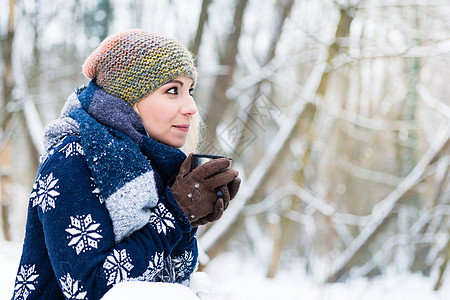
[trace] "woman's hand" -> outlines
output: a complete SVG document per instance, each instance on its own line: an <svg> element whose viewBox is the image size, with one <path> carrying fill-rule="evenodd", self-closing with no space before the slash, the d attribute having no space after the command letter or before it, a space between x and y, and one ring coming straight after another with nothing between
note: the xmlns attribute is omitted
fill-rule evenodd
<svg viewBox="0 0 450 300"><path fill-rule="evenodd" d="M214 212L196 221L191 223L193 227L197 226L202 225L218 220L222 216L223 212L228 206L230 201L234 198L238 191L241 181L240 177L235 177L235 179L231 182L225 186L220 187L217 193L219 197L215 205Z"/></svg>
<svg viewBox="0 0 450 300"><path fill-rule="evenodd" d="M220 218L230 202L236 194L239 188L241 180L238 176L238 172L231 169L227 169L230 165L229 159L225 158L216 159L198 167L191 171L192 161L192 153L186 159L181 166L175 181L171 188L172 192L180 207L193 226L198 226L215 221Z"/></svg>

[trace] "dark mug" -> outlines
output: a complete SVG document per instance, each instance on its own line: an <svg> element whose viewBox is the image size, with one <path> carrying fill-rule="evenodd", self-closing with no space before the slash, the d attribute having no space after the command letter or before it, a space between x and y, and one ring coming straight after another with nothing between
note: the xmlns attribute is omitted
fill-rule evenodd
<svg viewBox="0 0 450 300"><path fill-rule="evenodd" d="M191 171L192 170L212 160L222 158L228 158L231 162L232 158L228 157L215 155L201 154L193 154L192 165ZM217 195L220 197L223 195L221 191L217 191ZM225 169L221 171L215 174L218 174L224 171Z"/></svg>
<svg viewBox="0 0 450 300"><path fill-rule="evenodd" d="M232 158L228 157L215 155L201 154L193 154L192 167L192 169L194 169L201 165L202 165L214 159L224 158L228 158L231 162Z"/></svg>

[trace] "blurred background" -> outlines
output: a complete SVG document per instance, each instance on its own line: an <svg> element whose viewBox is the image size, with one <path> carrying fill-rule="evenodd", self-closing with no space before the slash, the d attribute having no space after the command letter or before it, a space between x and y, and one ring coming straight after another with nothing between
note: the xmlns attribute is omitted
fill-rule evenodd
<svg viewBox="0 0 450 300"><path fill-rule="evenodd" d="M447 266L450 255L450 2L444 0L164 0L155 1L133 0L0 0L0 177L0 240L22 243L29 195L43 149L43 128L58 116L66 98L80 85L88 83L81 73L81 64L103 38L118 31L138 27L179 40L195 54L200 76L194 96L206 125L200 152L231 156L243 180L240 192L221 220L200 230L199 239L203 251L200 269L204 269L221 253L232 250L256 258L265 275L270 278L293 263L300 266L305 273L321 282L337 282L353 276L373 278L391 271L417 273L430 277L437 291L450 273Z"/></svg>

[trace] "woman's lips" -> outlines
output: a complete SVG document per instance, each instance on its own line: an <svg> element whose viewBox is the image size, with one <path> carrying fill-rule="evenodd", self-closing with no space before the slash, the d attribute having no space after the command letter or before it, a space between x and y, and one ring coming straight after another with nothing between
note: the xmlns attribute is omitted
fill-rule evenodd
<svg viewBox="0 0 450 300"><path fill-rule="evenodd" d="M179 130L184 132L188 132L189 131L189 127L191 126L188 125L174 125L172 126Z"/></svg>

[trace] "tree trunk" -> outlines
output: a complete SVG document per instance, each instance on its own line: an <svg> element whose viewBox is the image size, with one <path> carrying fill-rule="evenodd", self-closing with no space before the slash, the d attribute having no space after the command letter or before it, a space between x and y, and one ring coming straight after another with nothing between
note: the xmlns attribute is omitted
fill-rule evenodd
<svg viewBox="0 0 450 300"><path fill-rule="evenodd" d="M278 269L281 259L282 247L281 240L281 236L280 219L278 215L272 219L274 220L269 221L269 235L272 241L272 259L266 277L270 278L274 278ZM268 218L271 218L270 214Z"/></svg>
<svg viewBox="0 0 450 300"><path fill-rule="evenodd" d="M101 22L103 30L101 36L100 34L100 39L103 40L109 36L110 26L110 22L113 18L112 19L113 12L113 8L110 0L102 0L99 4L100 8L105 12L105 16L102 22Z"/></svg>
<svg viewBox="0 0 450 300"><path fill-rule="evenodd" d="M248 0L238 0L234 15L233 28L226 41L224 53L220 56L220 65L227 68L226 74L217 75L215 81L211 98L210 97L208 112L205 120L207 125L208 123L206 139L208 145L216 146L216 129L222 118L223 114L226 110L230 101L226 93L233 81L233 75L236 68L238 51L238 45L243 25L244 12L248 2Z"/></svg>
<svg viewBox="0 0 450 300"><path fill-rule="evenodd" d="M12 202L11 195L11 140L8 140L1 150L0 155L0 164L1 168L0 179L0 186L1 192L0 197L0 207L1 213L0 217L2 228L2 232L3 236L6 241L11 241L11 227L9 222L11 202Z"/></svg>
<svg viewBox="0 0 450 300"><path fill-rule="evenodd" d="M12 101L12 93L14 86L14 81L12 63L12 50L15 31L15 21L14 16L15 0L9 0L9 13L8 30L6 36L2 42L2 50L4 65L3 88L3 99L4 103L2 103L3 107L6 107L7 104ZM4 115L8 113L6 110L7 109L2 109L2 129L6 128L6 125L8 118Z"/></svg>
<svg viewBox="0 0 450 300"><path fill-rule="evenodd" d="M9 220L9 214L11 203L11 168L11 141L7 132L10 130L9 125L12 115L6 108L7 108L8 103L12 102L13 98L14 81L12 63L12 50L15 31L15 20L14 16L15 4L15 0L9 0L9 13L8 28L6 37L2 42L2 50L4 65L3 88L3 98L1 120L1 137L0 144L3 148L0 148L0 190L0 206L1 212L0 216L1 220L2 230L5 240L10 240L11 236Z"/></svg>
<svg viewBox="0 0 450 300"><path fill-rule="evenodd" d="M275 165L281 153L285 153L289 147L289 142L292 138L295 130L301 122L304 115L305 106L313 105L314 104L298 102L291 110L292 115L288 117L268 147L263 158L254 169L248 178L245 185L242 186L240 191L230 205L223 217L212 225L207 232L200 237L200 241L206 253L214 252L214 248L219 247L225 242L224 237L229 237L228 232L233 230L238 219L239 214L249 199L251 199L256 192L262 188L263 184L271 174L271 170ZM323 56L319 54L319 58L306 83L303 92L302 99L313 99L326 65Z"/></svg>
<svg viewBox="0 0 450 300"><path fill-rule="evenodd" d="M335 35L335 42L329 47L328 62L331 63L338 54L343 52L342 48L346 49L346 46L342 46L341 41L349 37L350 31L350 27L353 20L353 14L352 16L353 9L348 9L340 8L340 17L339 21ZM318 95L323 96L325 95L331 70L325 72L320 83L318 91Z"/></svg>
<svg viewBox="0 0 450 300"><path fill-rule="evenodd" d="M212 0L203 0L202 3L201 12L199 18L197 29L194 41L192 43L189 47L195 58L197 59L199 54L199 50L201 43L204 28L206 23L208 19L208 8L209 6L212 2Z"/></svg>
<svg viewBox="0 0 450 300"><path fill-rule="evenodd" d="M255 127L251 124L254 122L257 123L253 117L254 116L258 117L258 102L257 100L260 95L261 91L261 87L262 81L259 81L256 86L252 102L249 108L246 108L246 116L244 116L245 121L240 132L240 136L235 140L237 141L235 147L234 152L238 154L244 150L246 146L245 140L248 139L249 129ZM267 52L265 60L263 66L268 65L275 56L276 47L282 33L283 27L287 18L289 16L295 1L296 0L286 0L284 5L281 10L278 24L275 27L269 48Z"/></svg>
<svg viewBox="0 0 450 300"><path fill-rule="evenodd" d="M439 290L442 284L447 266L450 259L450 237L447 242L446 246L444 250L444 260L442 263L442 264L439 269L439 273L438 278L435 284L434 289L435 291Z"/></svg>
<svg viewBox="0 0 450 300"><path fill-rule="evenodd" d="M334 42L329 46L328 51L327 64L332 65L333 61L339 54L347 52L347 46L343 41L349 37L351 24L353 20L352 9L348 9L340 8L340 18L335 31ZM318 134L313 125L313 123L316 117L317 107L313 105L310 105L305 108L304 120L303 121L301 133L306 136L305 140L307 144L304 147L306 150L302 158L302 166L310 165L311 153L311 149L314 149L313 144L317 139ZM320 100L325 98L328 88L328 80L334 70L328 69L322 75L317 92ZM305 169L301 168L295 176L295 181L298 186L305 187ZM329 252L333 249L331 234L325 238L328 242ZM290 221L284 222L285 226L290 226ZM336 140L344 144L344 138ZM331 227L332 222L328 219L327 223ZM333 228L330 228L330 232L334 232ZM294 196L292 200L293 202L296 198ZM284 228L282 230L284 231L288 228Z"/></svg>

